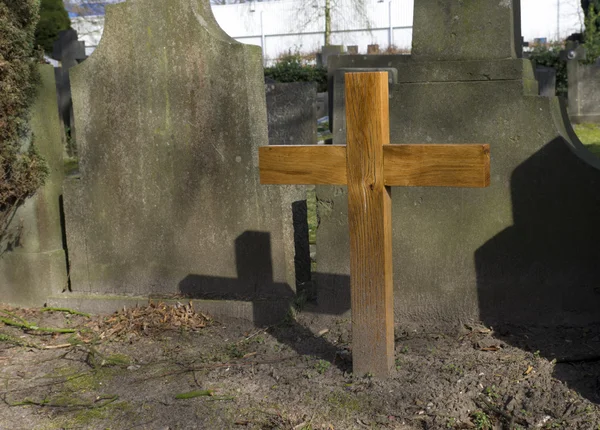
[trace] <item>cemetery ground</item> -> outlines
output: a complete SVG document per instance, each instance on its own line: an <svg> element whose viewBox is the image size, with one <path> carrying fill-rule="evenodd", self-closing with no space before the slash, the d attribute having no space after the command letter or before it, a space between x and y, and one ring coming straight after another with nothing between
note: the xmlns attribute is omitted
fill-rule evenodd
<svg viewBox="0 0 600 430"><path fill-rule="evenodd" d="M600 124L588 123L581 124L574 124L573 126L576 133L578 137L581 141L587 148L589 150L597 156L600 156Z"/></svg>
<svg viewBox="0 0 600 430"><path fill-rule="evenodd" d="M111 315L89 316L55 310L2 308L0 335L0 429L304 429L600 429L600 413L598 393L600 369L600 331L598 327L554 333L551 345L543 332L532 328L517 339L509 330L499 333L480 324L463 324L458 332L423 332L417 327L395 327L395 369L389 381L350 373L350 320L312 315L309 305L291 311L288 318L278 325L261 328L240 320L214 321L183 302L170 305L159 303L143 308L126 309Z"/></svg>

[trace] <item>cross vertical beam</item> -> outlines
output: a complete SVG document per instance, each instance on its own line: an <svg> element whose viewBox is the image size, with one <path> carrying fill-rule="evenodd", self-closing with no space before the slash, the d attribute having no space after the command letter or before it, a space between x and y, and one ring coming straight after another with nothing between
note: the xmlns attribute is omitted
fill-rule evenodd
<svg viewBox="0 0 600 430"><path fill-rule="evenodd" d="M347 108L347 143L346 156L349 215L352 330L353 346L353 373L361 376L368 372L381 377L388 376L394 364L394 327L393 304L392 253L391 188L384 185L384 145L389 145L389 117L388 74L384 72L374 73L348 73L345 77Z"/></svg>

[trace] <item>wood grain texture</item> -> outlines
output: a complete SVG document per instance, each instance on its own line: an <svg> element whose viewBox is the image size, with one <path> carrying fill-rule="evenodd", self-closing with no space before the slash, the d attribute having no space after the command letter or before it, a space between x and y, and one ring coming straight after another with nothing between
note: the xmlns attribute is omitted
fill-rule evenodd
<svg viewBox="0 0 600 430"><path fill-rule="evenodd" d="M261 184L275 184L298 185L318 184L329 185L343 185L347 184L346 163L346 146L342 145L308 146L287 146L267 146L259 148L259 158L260 180Z"/></svg>
<svg viewBox="0 0 600 430"><path fill-rule="evenodd" d="M385 184L389 186L410 186L469 187L487 187L490 183L490 150L488 144L415 144L411 145L389 145L384 148L384 176Z"/></svg>
<svg viewBox="0 0 600 430"><path fill-rule="evenodd" d="M353 373L358 376L370 373L384 378L390 374L394 360L394 333L393 302L391 205L390 189L384 184L384 146L389 145L389 120L388 75L385 71L364 73L347 73L345 78L347 129L347 164L350 246L350 259L353 353Z"/></svg>

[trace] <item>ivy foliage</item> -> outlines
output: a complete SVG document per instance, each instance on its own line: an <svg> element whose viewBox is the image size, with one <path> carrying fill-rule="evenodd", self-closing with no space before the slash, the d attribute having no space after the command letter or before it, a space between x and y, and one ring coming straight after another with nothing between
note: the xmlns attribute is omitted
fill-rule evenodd
<svg viewBox="0 0 600 430"><path fill-rule="evenodd" d="M59 32L70 28L70 19L64 5L63 0L41 0L40 4L39 21L35 33L35 43L43 48L46 53L51 54L53 49L53 45L58 36Z"/></svg>
<svg viewBox="0 0 600 430"><path fill-rule="evenodd" d="M39 13L39 0L0 0L0 228L9 212L34 193L38 187L42 185L49 171L42 157L37 154L29 127L29 110L35 98L40 77L36 67L41 54L34 48L34 35Z"/></svg>
<svg viewBox="0 0 600 430"><path fill-rule="evenodd" d="M278 82L286 83L293 82L317 82L318 92L323 92L327 91L327 72L326 68L312 65L305 63L302 57L298 54L288 54L279 58L277 62L274 66L265 68L264 72L266 77L270 78Z"/></svg>

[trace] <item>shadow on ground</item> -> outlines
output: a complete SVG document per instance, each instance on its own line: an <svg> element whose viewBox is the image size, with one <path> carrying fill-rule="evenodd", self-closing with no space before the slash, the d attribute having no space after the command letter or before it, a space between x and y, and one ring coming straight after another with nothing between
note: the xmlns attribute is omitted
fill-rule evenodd
<svg viewBox="0 0 600 430"><path fill-rule="evenodd" d="M350 308L350 291L339 292L339 300L324 307L317 306L310 282L310 256L308 252L308 228L301 229L300 234L296 228L296 268L305 267L298 271L297 287L298 295L287 283L275 282L273 275L270 234L265 232L246 231L235 240L237 278L226 278L194 274L187 275L179 284L179 291L185 297L208 300L231 300L252 302L253 320L256 325L264 327L270 326L269 333L276 337L278 341L290 347L302 355L311 355L335 364L342 371L351 370L348 353L338 358L339 347L316 335L312 331L295 320L292 314L296 309L304 307L311 300L310 306L313 311L335 315L342 314ZM337 280L336 285L349 285L349 279ZM295 217L295 221L302 224L302 220ZM306 278L306 267L308 271L308 282ZM306 217L302 225L306 225ZM301 251L306 248L306 253Z"/></svg>
<svg viewBox="0 0 600 430"><path fill-rule="evenodd" d="M486 242L475 254L480 311L483 322L492 327L501 338L512 345L535 352L549 359L556 359L555 376L592 401L600 403L600 172L575 155L564 140L557 138L549 143L514 170L511 180L511 190L514 224Z"/></svg>

